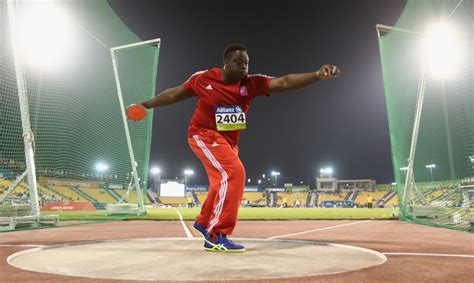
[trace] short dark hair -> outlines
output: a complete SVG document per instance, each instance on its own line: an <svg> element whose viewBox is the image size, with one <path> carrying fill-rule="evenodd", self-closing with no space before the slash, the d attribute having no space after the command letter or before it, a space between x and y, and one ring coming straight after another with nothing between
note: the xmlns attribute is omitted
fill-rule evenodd
<svg viewBox="0 0 474 283"><path fill-rule="evenodd" d="M235 51L246 51L247 53L247 48L243 45L239 43L231 43L224 49L223 56L223 60L225 60L229 54Z"/></svg>

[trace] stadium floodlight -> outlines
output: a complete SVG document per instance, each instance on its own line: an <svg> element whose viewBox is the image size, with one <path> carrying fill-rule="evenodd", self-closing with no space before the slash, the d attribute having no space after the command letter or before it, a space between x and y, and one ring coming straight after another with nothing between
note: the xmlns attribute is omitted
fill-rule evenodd
<svg viewBox="0 0 474 283"><path fill-rule="evenodd" d="M157 175L161 173L161 169L157 167L152 167L150 171L153 175Z"/></svg>
<svg viewBox="0 0 474 283"><path fill-rule="evenodd" d="M433 180L433 169L436 168L436 164L429 164L425 166L428 170L429 168L431 179L431 183Z"/></svg>
<svg viewBox="0 0 474 283"><path fill-rule="evenodd" d="M154 177L154 191L157 192L159 191L161 182L161 178L160 173L161 175L161 169L158 167L152 167L150 171Z"/></svg>
<svg viewBox="0 0 474 283"><path fill-rule="evenodd" d="M250 184L251 180L250 178L246 180L248 181L247 182Z"/></svg>
<svg viewBox="0 0 474 283"><path fill-rule="evenodd" d="M428 55L430 68L433 75L444 78L453 75L457 67L457 59L459 51L456 34L452 28L445 23L434 26L427 34L426 43L426 51Z"/></svg>
<svg viewBox="0 0 474 283"><path fill-rule="evenodd" d="M395 182L392 182L391 185L394 186L398 183Z"/></svg>
<svg viewBox="0 0 474 283"><path fill-rule="evenodd" d="M321 177L325 176L328 177L332 177L333 171L333 169L329 167L325 168L320 169L320 175Z"/></svg>
<svg viewBox="0 0 474 283"><path fill-rule="evenodd" d="M104 171L108 170L108 165L104 163L100 162L98 163L97 163L95 167L98 172L106 172Z"/></svg>
<svg viewBox="0 0 474 283"><path fill-rule="evenodd" d="M20 29L21 51L26 61L34 67L41 68L42 70L55 68L62 63L67 61L65 57L73 47L73 31L72 24L66 13L56 4L48 2L37 1L41 3L30 3L21 18Z"/></svg>
<svg viewBox="0 0 474 283"><path fill-rule="evenodd" d="M262 183L261 179L258 179L258 184L261 184Z"/></svg>
<svg viewBox="0 0 474 283"><path fill-rule="evenodd" d="M275 185L277 188L278 184L278 177L280 174L280 172L274 171L273 172L272 170L271 175L275 177Z"/></svg>
<svg viewBox="0 0 474 283"><path fill-rule="evenodd" d="M406 166L405 167L401 167L400 170L403 171L408 171L409 168Z"/></svg>
<svg viewBox="0 0 474 283"><path fill-rule="evenodd" d="M184 177L185 183L185 187L189 186L188 185L188 183L190 176L194 174L194 171L190 169L185 169L184 171L185 179Z"/></svg>

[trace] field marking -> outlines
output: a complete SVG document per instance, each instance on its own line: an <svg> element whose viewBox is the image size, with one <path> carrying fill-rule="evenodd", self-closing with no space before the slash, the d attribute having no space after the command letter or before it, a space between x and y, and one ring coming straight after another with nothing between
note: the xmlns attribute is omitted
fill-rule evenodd
<svg viewBox="0 0 474 283"><path fill-rule="evenodd" d="M339 225L320 228L310 230L299 232L288 234L275 236L267 238L266 237L267 240L279 238L293 236L308 233L325 230L328 230L337 228L351 225L360 224L372 221L373 220L363 220L365 221L360 221L349 223Z"/></svg>
<svg viewBox="0 0 474 283"><path fill-rule="evenodd" d="M165 241L180 240L200 242L201 240L198 236L191 239L180 237L160 237L158 238L137 238L127 239L105 240L101 240L85 242L81 242L65 243L35 248L22 251L12 254L7 257L7 263L11 266L26 271L33 271L23 267L17 266L13 264L13 260L17 257L36 252L40 252L45 249L52 249L71 246L92 244L99 243L121 242L150 241ZM383 265L388 259L383 253L366 248L342 244L319 242L311 240L281 239L277 239L272 242L293 243L299 244L318 245L329 246L337 248L341 248L360 251L368 253L378 257L381 261L371 266L371 267ZM268 239L256 238L235 238L235 240L244 241L268 243ZM363 267L359 269L340 271L336 271L325 273L324 275L344 274L345 272L357 271L367 268ZM274 277L270 278L262 278L262 280L270 280L274 279L281 280L295 278L293 277ZM61 275L54 273L42 271L34 271L35 272L44 274ZM103 278L87 277L83 278L105 279ZM145 279L142 281L155 281L156 279L151 280ZM224 281L228 281L230 279L224 279Z"/></svg>
<svg viewBox="0 0 474 283"><path fill-rule="evenodd" d="M6 244L4 245L0 245L0 247L34 247L32 248L39 247L47 247L43 245L35 245L23 244L25 245L21 244L17 245L10 244Z"/></svg>
<svg viewBox="0 0 474 283"><path fill-rule="evenodd" d="M179 217L181 225L182 225L185 232L188 238L193 238L193 236L190 231L186 225L183 220L183 218L179 211L175 208L174 209L177 213Z"/></svg>
<svg viewBox="0 0 474 283"><path fill-rule="evenodd" d="M387 255L392 256L390 255L399 256L422 256L441 257L453 257L470 258L474 258L474 255L458 254L444 254L424 253L405 253L391 252L387 252L382 254Z"/></svg>

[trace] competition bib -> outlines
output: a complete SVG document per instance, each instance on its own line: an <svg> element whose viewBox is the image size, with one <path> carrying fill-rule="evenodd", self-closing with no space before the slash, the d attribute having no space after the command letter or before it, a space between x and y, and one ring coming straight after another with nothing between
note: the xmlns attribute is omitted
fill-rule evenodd
<svg viewBox="0 0 474 283"><path fill-rule="evenodd" d="M220 106L216 107L215 115L216 123L216 127L218 131L229 131L246 129L246 119L245 114L240 106Z"/></svg>

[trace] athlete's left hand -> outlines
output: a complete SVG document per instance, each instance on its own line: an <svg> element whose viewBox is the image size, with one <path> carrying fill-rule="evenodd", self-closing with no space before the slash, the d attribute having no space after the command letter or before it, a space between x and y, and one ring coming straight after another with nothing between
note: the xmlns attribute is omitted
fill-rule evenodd
<svg viewBox="0 0 474 283"><path fill-rule="evenodd" d="M326 64L322 66L321 66L319 70L316 71L316 75L320 80L324 80L331 79L338 77L341 73L341 71L338 67L333 65Z"/></svg>

